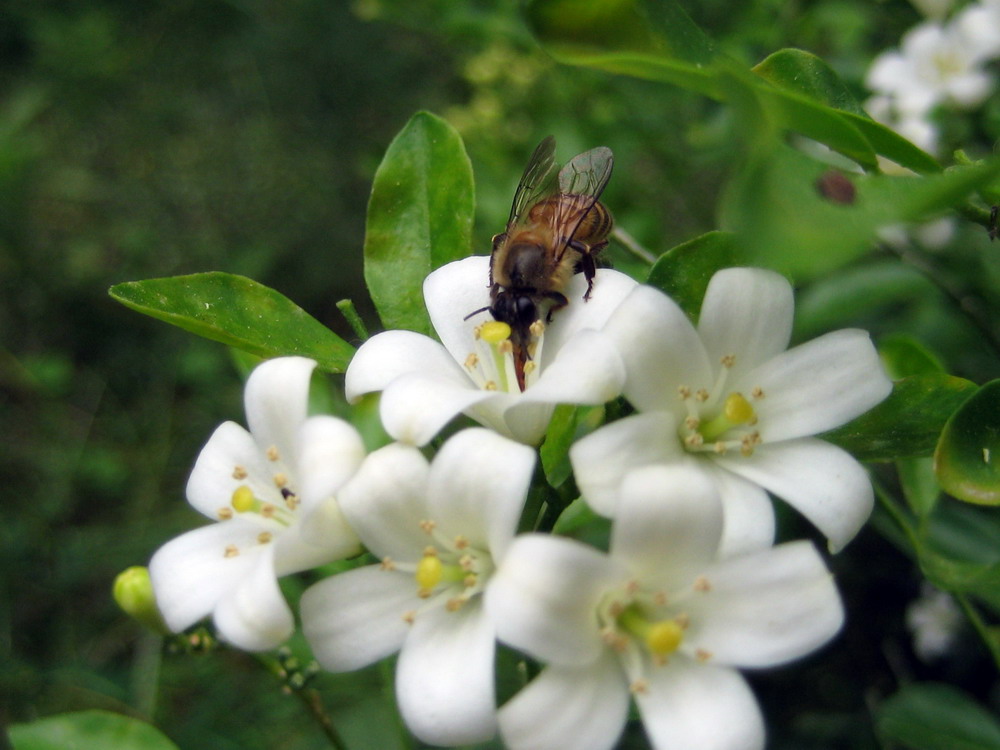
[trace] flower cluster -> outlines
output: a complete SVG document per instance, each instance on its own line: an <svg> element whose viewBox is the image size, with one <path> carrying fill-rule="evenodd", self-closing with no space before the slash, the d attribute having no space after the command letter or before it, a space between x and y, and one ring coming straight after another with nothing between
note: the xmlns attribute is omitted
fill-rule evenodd
<svg viewBox="0 0 1000 750"><path fill-rule="evenodd" d="M218 523L189 532L161 547L149 565L152 582L166 625L177 632L211 614L220 637L247 651L275 648L294 631L294 618L276 583L279 577L368 551L370 558L312 585L301 598L301 627L320 664L331 671L352 671L398 652L395 691L403 721L422 742L450 746L486 741L499 732L508 748L611 748L625 725L633 699L653 747L754 748L764 744L764 721L740 670L774 666L810 653L837 634L844 617L838 593L819 551L808 541L775 542L772 493L799 510L840 550L859 531L872 507L872 491L864 469L849 454L815 436L859 415L882 400L891 388L867 333L844 329L790 349L793 307L792 288L781 275L758 269L726 269L711 279L696 327L668 296L608 269L598 271L592 300L581 302L585 280L576 276L566 294L574 302L533 326L530 360L516 378L508 330L476 312L488 302L486 258L475 257L435 270L425 282L425 300L440 341L407 331L381 332L360 347L345 377L348 398L379 390L381 420L394 442L367 453L354 426L335 417L306 415L312 361L296 357L269 360L252 372L245 389L248 430L231 422L218 427L196 462L186 493L192 505ZM557 404L600 405L622 396L636 412L598 427L571 445L570 462L583 500L610 522L610 544L604 550L540 529L532 488L541 481L536 454ZM493 668L497 643L517 650L543 668L498 709ZM433 453L427 445L460 415L482 424L454 431Z"/></svg>
<svg viewBox="0 0 1000 750"><path fill-rule="evenodd" d="M865 105L872 116L888 125L920 147L932 153L938 152L938 130L931 116L935 108L944 105L967 110L980 104L993 92L993 79L984 66L1000 57L1000 2L996 0L980 0L966 6L949 20L930 18L906 32L899 48L883 52L873 62L866 76L866 85L875 94ZM935 15L941 15L938 8L934 8Z"/></svg>

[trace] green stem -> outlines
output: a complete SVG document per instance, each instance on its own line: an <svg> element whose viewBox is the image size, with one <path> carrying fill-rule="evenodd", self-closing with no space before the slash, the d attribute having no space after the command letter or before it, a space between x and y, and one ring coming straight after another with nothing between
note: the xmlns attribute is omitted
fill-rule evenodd
<svg viewBox="0 0 1000 750"><path fill-rule="evenodd" d="M989 628L983 620L979 613L965 594L950 592L961 607L966 616L977 632L989 651L998 670L1000 670L1000 642L990 633Z"/></svg>
<svg viewBox="0 0 1000 750"><path fill-rule="evenodd" d="M299 687L289 684L288 674L279 661L264 655L255 655L258 662L263 666L281 682L284 688L293 694L316 722L331 746L336 750L348 750L348 746L334 726L323 706L320 695L316 689Z"/></svg>
<svg viewBox="0 0 1000 750"><path fill-rule="evenodd" d="M336 306L348 322L355 334L363 341L369 339L369 333L363 321L357 311L351 299L344 299L337 302Z"/></svg>
<svg viewBox="0 0 1000 750"><path fill-rule="evenodd" d="M643 246L629 233L619 226L614 226L611 236L623 246L630 253L644 262L650 265L654 264L657 259L655 255Z"/></svg>

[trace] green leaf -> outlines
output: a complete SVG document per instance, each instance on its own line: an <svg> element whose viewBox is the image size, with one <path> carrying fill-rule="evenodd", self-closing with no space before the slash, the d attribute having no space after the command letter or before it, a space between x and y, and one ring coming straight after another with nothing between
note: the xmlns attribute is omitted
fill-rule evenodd
<svg viewBox="0 0 1000 750"><path fill-rule="evenodd" d="M876 712L876 729L882 740L916 750L1000 750L1000 724L995 716L977 703L969 696L949 685L934 683L919 683L906 686L882 704Z"/></svg>
<svg viewBox="0 0 1000 750"><path fill-rule="evenodd" d="M553 487L558 487L569 477L572 472L568 457L569 449L575 438L577 427L577 416L578 406L567 404L559 404L555 409L547 430L545 438L539 451L543 469L549 485Z"/></svg>
<svg viewBox="0 0 1000 750"><path fill-rule="evenodd" d="M898 458L929 456L933 453L940 433L948 419L978 388L971 381L941 373L907 377L894 383L893 391L884 401L865 414L843 426L820 436L847 450L860 460L873 461L893 460Z"/></svg>
<svg viewBox="0 0 1000 750"><path fill-rule="evenodd" d="M923 518L932 513L940 497L941 489L934 471L932 459L928 457L900 459L896 464L902 491L909 507L918 517Z"/></svg>
<svg viewBox="0 0 1000 750"><path fill-rule="evenodd" d="M183 276L161 278L117 284L109 290L110 296L130 308L204 337L264 358L291 355L299 355L315 359L323 370L330 372L344 372L354 352L353 348L282 294L249 278L220 272L210 272Z"/></svg>
<svg viewBox="0 0 1000 750"><path fill-rule="evenodd" d="M91 750L97 748L113 748L117 750L177 750L177 746L152 726L137 719L106 711L91 710L47 717L27 724L16 724L9 727L8 732L14 750Z"/></svg>
<svg viewBox="0 0 1000 750"><path fill-rule="evenodd" d="M670 296L690 317L695 318L699 312L709 281L715 272L724 268L746 264L748 260L736 236L730 232L712 231L681 244L663 253L650 270L647 283L660 289Z"/></svg>
<svg viewBox="0 0 1000 750"><path fill-rule="evenodd" d="M883 338L879 343L878 348L881 359L890 377L896 379L916 375L933 375L946 372L944 366L940 359L918 339L905 334L896 334Z"/></svg>
<svg viewBox="0 0 1000 750"><path fill-rule="evenodd" d="M1000 505L1000 379L986 384L959 407L945 425L935 452L935 470L943 489L958 499L977 504Z"/></svg>
<svg viewBox="0 0 1000 750"><path fill-rule="evenodd" d="M471 165L460 136L447 122L427 112L418 112L407 124L390 145L376 173L368 206L364 252L364 275L370 294L385 327L431 333L431 325L423 304L422 287L425 277L434 269L470 254L474 201L474 188Z"/></svg>
<svg viewBox="0 0 1000 750"><path fill-rule="evenodd" d="M927 219L963 201L973 190L1000 175L1000 158L977 166L954 168L945 173L923 177L845 174L788 146L775 142L768 148L760 148L729 185L720 208L720 226L739 234L739 240L755 263L785 273L799 282L822 275L871 251L879 230L887 225ZM848 198L831 199L821 186L832 176L842 184L846 181Z"/></svg>

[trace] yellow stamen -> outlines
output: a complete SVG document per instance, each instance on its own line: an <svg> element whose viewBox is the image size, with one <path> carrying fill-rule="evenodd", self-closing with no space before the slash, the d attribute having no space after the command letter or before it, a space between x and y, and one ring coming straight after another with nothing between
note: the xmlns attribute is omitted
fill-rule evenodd
<svg viewBox="0 0 1000 750"><path fill-rule="evenodd" d="M488 343L493 344L498 344L503 341L509 339L511 335L511 329L508 324L498 321L488 321L481 326L479 330L479 334L482 339Z"/></svg>
<svg viewBox="0 0 1000 750"><path fill-rule="evenodd" d="M241 485L233 492L231 503L234 510L241 513L253 510L256 504L256 499L251 489L246 485Z"/></svg>
<svg viewBox="0 0 1000 750"><path fill-rule="evenodd" d="M415 576L420 592L430 592L441 582L444 566L441 560L437 556L425 555L418 564Z"/></svg>
<svg viewBox="0 0 1000 750"><path fill-rule="evenodd" d="M723 411L727 419L734 424L744 424L756 419L756 414L752 406L749 402L742 394L733 392L726 399Z"/></svg>
<svg viewBox="0 0 1000 750"><path fill-rule="evenodd" d="M683 638L683 629L675 620L664 620L651 625L645 637L645 644L653 654L664 656L673 653L679 646Z"/></svg>

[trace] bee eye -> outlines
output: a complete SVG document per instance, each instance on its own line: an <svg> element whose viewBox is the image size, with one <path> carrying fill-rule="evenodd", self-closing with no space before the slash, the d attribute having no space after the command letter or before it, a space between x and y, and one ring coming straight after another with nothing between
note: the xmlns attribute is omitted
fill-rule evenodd
<svg viewBox="0 0 1000 750"><path fill-rule="evenodd" d="M529 325L537 319L537 315L536 306L533 300L528 296L519 296L515 302L516 310L516 318L519 324Z"/></svg>

